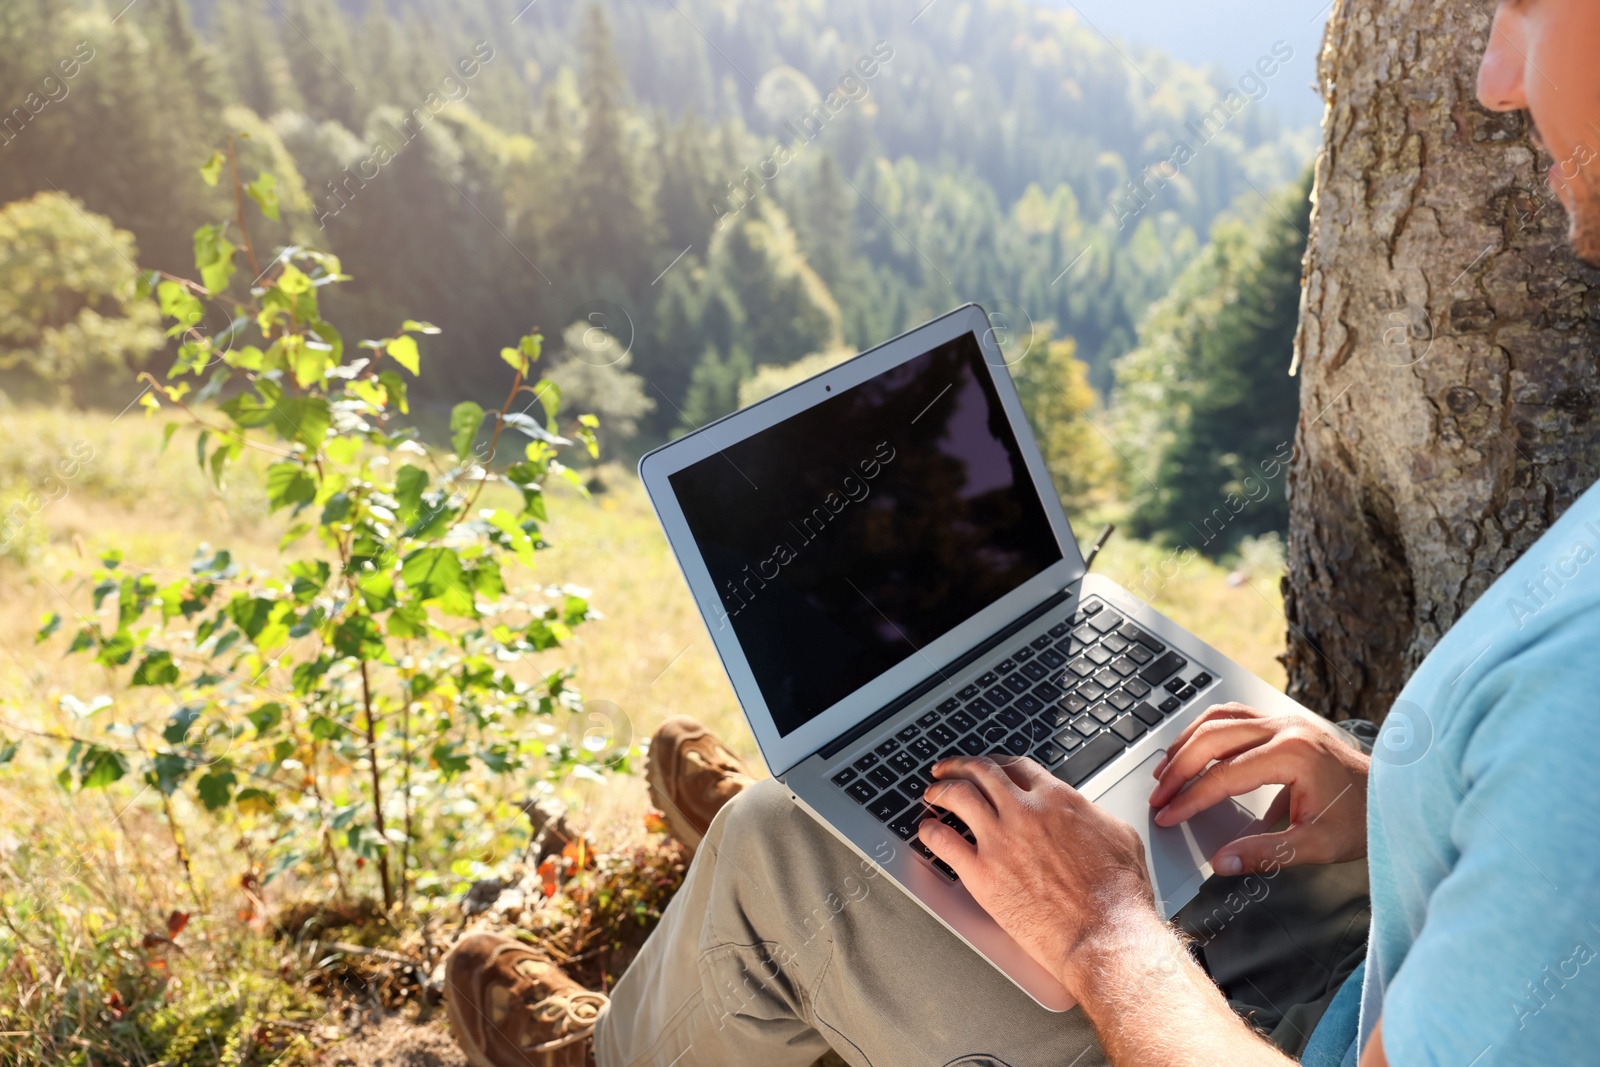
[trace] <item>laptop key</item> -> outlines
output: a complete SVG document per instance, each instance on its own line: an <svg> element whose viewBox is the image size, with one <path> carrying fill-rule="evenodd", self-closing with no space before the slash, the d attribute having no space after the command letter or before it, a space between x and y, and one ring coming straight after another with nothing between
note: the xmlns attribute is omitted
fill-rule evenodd
<svg viewBox="0 0 1600 1067"><path fill-rule="evenodd" d="M1071 728L1063 731L1058 731L1054 738L1055 743L1066 751L1070 752L1084 743L1084 738Z"/></svg>
<svg viewBox="0 0 1600 1067"><path fill-rule="evenodd" d="M943 722L929 729L928 736L940 745L947 745L954 744L960 735L948 725Z"/></svg>
<svg viewBox="0 0 1600 1067"><path fill-rule="evenodd" d="M1051 637L1058 638L1068 633L1070 628L1069 623L1065 622L1055 624L1048 630Z"/></svg>
<svg viewBox="0 0 1600 1067"><path fill-rule="evenodd" d="M1090 681L1079 685L1075 692L1085 700L1091 702L1101 699L1108 692L1107 688L1094 681Z"/></svg>
<svg viewBox="0 0 1600 1067"><path fill-rule="evenodd" d="M859 803L865 804L876 795L877 789L864 780L857 780L846 787L845 791Z"/></svg>
<svg viewBox="0 0 1600 1067"><path fill-rule="evenodd" d="M976 684L981 688L986 688L995 684L999 680L999 675L993 671L987 671L976 680Z"/></svg>
<svg viewBox="0 0 1600 1067"><path fill-rule="evenodd" d="M942 713L939 709L935 709L924 714L917 719L918 726L927 727L939 721ZM951 710L960 705L953 700L944 702L953 705Z"/></svg>
<svg viewBox="0 0 1600 1067"><path fill-rule="evenodd" d="M1192 685L1187 685L1175 695L1182 701L1186 703L1195 698L1198 694L1198 690Z"/></svg>
<svg viewBox="0 0 1600 1067"><path fill-rule="evenodd" d="M1036 685L1032 691L1034 696L1046 704L1054 703L1063 695L1063 691L1051 682L1045 681Z"/></svg>
<svg viewBox="0 0 1600 1067"><path fill-rule="evenodd" d="M1031 744L1029 737L1019 732L1011 734L1001 745L1004 750L1015 756L1024 756L1028 751Z"/></svg>
<svg viewBox="0 0 1600 1067"><path fill-rule="evenodd" d="M1072 631L1072 636L1077 640L1085 644L1092 644L1096 643L1099 637L1099 633L1090 627L1086 623L1079 626Z"/></svg>
<svg viewBox="0 0 1600 1067"><path fill-rule="evenodd" d="M1119 627L1125 620L1114 611L1106 610L1098 613L1089 620L1089 625L1100 633L1104 634Z"/></svg>
<svg viewBox="0 0 1600 1067"><path fill-rule="evenodd" d="M1060 701L1060 706L1069 714L1077 714L1083 711L1090 705L1090 701L1086 696L1071 692Z"/></svg>
<svg viewBox="0 0 1600 1067"><path fill-rule="evenodd" d="M1037 721L1045 723L1052 727L1059 727L1069 721L1069 714L1061 706L1052 706L1045 709L1038 717Z"/></svg>
<svg viewBox="0 0 1600 1067"><path fill-rule="evenodd" d="M1127 640L1136 642L1148 648L1151 652L1159 653L1165 650L1166 646L1156 638L1133 624L1129 622L1118 631L1119 635Z"/></svg>
<svg viewBox="0 0 1600 1067"><path fill-rule="evenodd" d="M1160 684L1187 665L1187 661L1183 657L1172 651L1168 651L1143 669L1140 673L1141 679L1152 685Z"/></svg>
<svg viewBox="0 0 1600 1067"><path fill-rule="evenodd" d="M924 778L920 772L915 772L901 781L897 788L913 800L920 800L927 787L931 784L931 780Z"/></svg>
<svg viewBox="0 0 1600 1067"><path fill-rule="evenodd" d="M1121 653L1125 651L1129 645L1129 642L1116 633L1108 633L1101 639L1100 644L1105 647L1116 653Z"/></svg>
<svg viewBox="0 0 1600 1067"><path fill-rule="evenodd" d="M1052 673L1049 667L1039 661L1035 661L1024 665L1021 669L1021 674L1033 682L1042 681Z"/></svg>
<svg viewBox="0 0 1600 1067"><path fill-rule="evenodd" d="M865 754L853 762L853 767L859 771L865 771L875 766L879 763L879 757L871 752Z"/></svg>
<svg viewBox="0 0 1600 1067"><path fill-rule="evenodd" d="M1198 689L1204 689L1212 683L1213 679L1208 673L1203 672L1191 679L1191 684Z"/></svg>
<svg viewBox="0 0 1600 1067"><path fill-rule="evenodd" d="M838 773L831 777L831 781L837 786L842 787L846 786L857 777L857 773L853 768L846 767Z"/></svg>
<svg viewBox="0 0 1600 1067"><path fill-rule="evenodd" d="M895 771L886 766L880 766L867 773L867 779L879 788L886 789L894 785L898 777Z"/></svg>
<svg viewBox="0 0 1600 1067"><path fill-rule="evenodd" d="M1105 702L1119 710L1126 711L1136 702L1132 696L1119 690L1108 695Z"/></svg>
<svg viewBox="0 0 1600 1067"><path fill-rule="evenodd" d="M958 691L957 696L960 700L969 700L978 694L980 690L978 686L969 684Z"/></svg>
<svg viewBox="0 0 1600 1067"><path fill-rule="evenodd" d="M931 760L938 751L938 746L931 737L925 736L915 739L908 747L910 752L914 754L919 760L926 761Z"/></svg>
<svg viewBox="0 0 1600 1067"><path fill-rule="evenodd" d="M1014 673L1003 679L1003 685L1014 694L1025 693L1031 686L1033 682L1019 673Z"/></svg>
<svg viewBox="0 0 1600 1067"><path fill-rule="evenodd" d="M1009 731L1007 727L999 722L992 721L981 726L978 735L982 738L986 747L999 745L1005 738Z"/></svg>
<svg viewBox="0 0 1600 1067"><path fill-rule="evenodd" d="M1140 644L1135 643L1129 645L1123 653L1126 657L1141 665L1147 664L1155 657L1153 653Z"/></svg>
<svg viewBox="0 0 1600 1067"><path fill-rule="evenodd" d="M1019 664L1031 659L1035 656L1034 650L1026 646L1016 650L1012 654L1012 658Z"/></svg>
<svg viewBox="0 0 1600 1067"><path fill-rule="evenodd" d="M1078 787L1125 750L1126 746L1122 739L1114 733L1107 732L1101 734L1089 741L1067 759L1054 773L1074 787Z"/></svg>
<svg viewBox="0 0 1600 1067"><path fill-rule="evenodd" d="M891 738L875 746L874 752L881 757L887 756L899 748L900 746L899 742Z"/></svg>
<svg viewBox="0 0 1600 1067"><path fill-rule="evenodd" d="M931 861L933 866L950 881L959 881L959 877L953 868L952 868L941 859L935 858Z"/></svg>
<svg viewBox="0 0 1600 1067"><path fill-rule="evenodd" d="M985 751L988 746L982 737L975 733L962 738L958 746L965 755L976 755Z"/></svg>
<svg viewBox="0 0 1600 1067"><path fill-rule="evenodd" d="M973 843L976 843L970 827L953 812L945 811L939 817L940 821L954 829L961 835Z"/></svg>
<svg viewBox="0 0 1600 1067"><path fill-rule="evenodd" d="M1118 688L1123 678L1108 667L1097 672L1093 677L1093 681L1107 690Z"/></svg>
<svg viewBox="0 0 1600 1067"><path fill-rule="evenodd" d="M1047 741L1034 749L1034 757L1038 762L1047 767L1052 766L1066 756L1066 751L1053 742Z"/></svg>
<svg viewBox="0 0 1600 1067"><path fill-rule="evenodd" d="M931 850L926 845L922 843L919 837L914 836L908 840L908 844L911 849L923 858L931 861L935 859L934 855Z"/></svg>
<svg viewBox="0 0 1600 1067"><path fill-rule="evenodd" d="M1169 692L1176 694L1188 684L1182 677L1175 677L1167 681L1164 688Z"/></svg>
<svg viewBox="0 0 1600 1067"><path fill-rule="evenodd" d="M1030 692L1019 697L1012 708L1026 715L1034 715L1043 709L1046 704L1035 695Z"/></svg>
<svg viewBox="0 0 1600 1067"><path fill-rule="evenodd" d="M1028 724L1026 731L1030 738L1036 742L1045 740L1052 736L1056 725L1037 719Z"/></svg>
<svg viewBox="0 0 1600 1067"><path fill-rule="evenodd" d="M904 796L897 791L891 789L870 801L867 806L869 812L883 822L887 822L906 808L909 802Z"/></svg>
<svg viewBox="0 0 1600 1067"><path fill-rule="evenodd" d="M888 763L898 774L903 775L914 773L920 764L919 759L909 751L901 750L889 758Z"/></svg>
<svg viewBox="0 0 1600 1067"><path fill-rule="evenodd" d="M888 824L890 830L900 839L909 841L917 836L918 828L922 820L920 810L917 806L913 806L891 820Z"/></svg>
<svg viewBox="0 0 1600 1067"><path fill-rule="evenodd" d="M1048 634L1044 634L1034 639L1030 642L1030 646L1036 651L1042 651L1053 643L1053 638Z"/></svg>
<svg viewBox="0 0 1600 1067"><path fill-rule="evenodd" d="M1142 701L1135 704L1129 709L1132 714L1147 726L1154 726L1162 720L1162 713L1147 702Z"/></svg>
<svg viewBox="0 0 1600 1067"><path fill-rule="evenodd" d="M959 748L952 747L945 750L939 754L936 762L957 757L963 754ZM931 764L927 773L931 776Z"/></svg>
<svg viewBox="0 0 1600 1067"><path fill-rule="evenodd" d="M980 701L974 701L970 709L959 710L949 715L946 720L946 724L950 727L963 732L971 730L981 718L989 716L993 710L986 702L982 702L980 697ZM982 707L981 712L979 707L980 703Z"/></svg>
<svg viewBox="0 0 1600 1067"><path fill-rule="evenodd" d="M908 742L921 732L920 727L914 725L910 725L896 733L896 738L902 742Z"/></svg>
<svg viewBox="0 0 1600 1067"><path fill-rule="evenodd" d="M1097 665L1082 656L1068 663L1068 669L1073 673L1081 677L1087 677L1095 672Z"/></svg>
<svg viewBox="0 0 1600 1067"><path fill-rule="evenodd" d="M1111 729L1125 741L1131 742L1146 732L1146 726L1131 715L1125 715L1111 724Z"/></svg>
<svg viewBox="0 0 1600 1067"><path fill-rule="evenodd" d="M1008 727L1014 728L1022 724L1026 717L1023 711L1014 706L1004 709L995 715L995 719Z"/></svg>
<svg viewBox="0 0 1600 1067"><path fill-rule="evenodd" d="M984 692L984 698L995 705L1002 705L1010 702L1014 695L1011 691L1001 686L996 686Z"/></svg>
<svg viewBox="0 0 1600 1067"><path fill-rule="evenodd" d="M994 670L1000 674L1003 675L1016 669L1016 662L1008 658L995 665Z"/></svg>
<svg viewBox="0 0 1600 1067"><path fill-rule="evenodd" d="M1119 711L1107 703L1101 702L1094 705L1089 709L1089 713L1093 718L1101 723L1108 725L1118 717Z"/></svg>
<svg viewBox="0 0 1600 1067"><path fill-rule="evenodd" d="M1086 738L1093 737L1101 731L1101 723L1088 716L1081 716L1072 722L1073 728L1077 733Z"/></svg>
<svg viewBox="0 0 1600 1067"><path fill-rule="evenodd" d="M1100 646L1093 646L1085 653L1085 657L1098 666L1102 666L1109 662L1113 659L1113 654L1110 650Z"/></svg>
<svg viewBox="0 0 1600 1067"><path fill-rule="evenodd" d="M1176 697L1169 695L1161 701L1158 706L1160 711L1164 714L1170 714L1182 707L1183 702Z"/></svg>
<svg viewBox="0 0 1600 1067"><path fill-rule="evenodd" d="M1084 617L1090 616L1100 611L1105 607L1104 603L1097 598L1093 598L1081 604L1080 611Z"/></svg>
<svg viewBox="0 0 1600 1067"><path fill-rule="evenodd" d="M1139 699L1142 699L1151 692L1151 687L1143 682L1136 678L1130 678L1123 683L1121 689Z"/></svg>
<svg viewBox="0 0 1600 1067"><path fill-rule="evenodd" d="M1040 653L1039 660L1051 669L1058 669L1064 666L1067 662L1067 657L1052 647Z"/></svg>
<svg viewBox="0 0 1600 1067"><path fill-rule="evenodd" d="M1121 656L1111 662L1110 668L1118 674L1124 677L1132 675L1139 669L1139 665L1129 657Z"/></svg>

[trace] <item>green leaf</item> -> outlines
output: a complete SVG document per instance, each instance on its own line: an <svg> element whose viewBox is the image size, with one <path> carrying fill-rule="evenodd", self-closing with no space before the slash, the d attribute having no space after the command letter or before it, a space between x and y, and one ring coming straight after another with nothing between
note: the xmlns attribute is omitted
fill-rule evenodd
<svg viewBox="0 0 1600 1067"><path fill-rule="evenodd" d="M321 513L318 523L322 526L326 526L343 523L349 520L353 512L353 502L348 493L340 492L329 497Z"/></svg>
<svg viewBox="0 0 1600 1067"><path fill-rule="evenodd" d="M402 414L409 414L408 391L405 382L396 371L386 370L379 373L378 380L388 394L388 406L397 407Z"/></svg>
<svg viewBox="0 0 1600 1067"><path fill-rule="evenodd" d="M450 422L453 449L457 457L464 463L472 456L472 446L484 419L484 412L480 405L469 400L456 404L451 413Z"/></svg>
<svg viewBox="0 0 1600 1067"><path fill-rule="evenodd" d="M464 617L475 617L472 593L459 556L452 548L431 547L418 550L405 557L402 564L402 577L411 591L424 601L438 601L441 610L449 614Z"/></svg>
<svg viewBox="0 0 1600 1067"><path fill-rule="evenodd" d="M202 225L194 231L193 242L195 264L202 277L202 282L207 290L214 294L226 291L235 269L234 258L236 248L224 235L223 227L216 225Z"/></svg>
<svg viewBox="0 0 1600 1067"><path fill-rule="evenodd" d="M203 306L187 286L173 281L162 281L157 286L157 295L161 313L175 320L175 325L167 330L167 336L172 337L198 324L203 319Z"/></svg>
<svg viewBox="0 0 1600 1067"><path fill-rule="evenodd" d="M198 795L201 802L208 811L216 811L229 803L237 779L232 770L225 768L216 768L200 778L196 785Z"/></svg>
<svg viewBox="0 0 1600 1067"><path fill-rule="evenodd" d="M127 631L118 631L113 637L103 640L95 661L105 666L120 666L125 664L131 659L134 649L133 637Z"/></svg>
<svg viewBox="0 0 1600 1067"><path fill-rule="evenodd" d="M19 743L14 741L0 740L0 766L4 766L13 761L19 750Z"/></svg>
<svg viewBox="0 0 1600 1067"><path fill-rule="evenodd" d="M200 175L208 186L215 187L218 183L225 158L222 152L219 150L214 152L199 169Z"/></svg>
<svg viewBox="0 0 1600 1067"><path fill-rule="evenodd" d="M520 374L525 376L528 369L528 359L519 349L508 347L503 347L500 352L501 359Z"/></svg>
<svg viewBox="0 0 1600 1067"><path fill-rule="evenodd" d="M142 686L158 686L175 684L179 679L180 673L170 654L165 651L155 651L148 654L135 670L130 684L135 687Z"/></svg>
<svg viewBox="0 0 1600 1067"><path fill-rule="evenodd" d="M395 495L399 505L398 517L408 524L414 521L422 506L422 496L429 482L429 476L427 472L411 464L405 464L396 472Z"/></svg>
<svg viewBox="0 0 1600 1067"><path fill-rule="evenodd" d="M272 794L255 786L239 790L234 799L236 807L245 814L260 815L269 814L277 808L276 801Z"/></svg>
<svg viewBox="0 0 1600 1067"><path fill-rule="evenodd" d="M151 763L151 768L146 775L146 781L167 795L171 796L194 768L188 755L174 752L157 753Z"/></svg>
<svg viewBox="0 0 1600 1067"><path fill-rule="evenodd" d="M280 462L269 467L267 473L267 494L270 513L284 506L297 505L296 510L314 500L317 493L316 480L300 464L293 462Z"/></svg>
<svg viewBox="0 0 1600 1067"><path fill-rule="evenodd" d="M408 335L401 335L388 342L384 349L386 353L414 376L419 375L420 357L418 346L414 338Z"/></svg>
<svg viewBox="0 0 1600 1067"><path fill-rule="evenodd" d="M248 638L254 642L264 631L272 621L274 612L279 606L279 602L262 597L253 597L240 593L231 599L226 608L228 616Z"/></svg>
<svg viewBox="0 0 1600 1067"><path fill-rule="evenodd" d="M534 549L531 537L517 522L514 517L502 509L497 509L489 515L487 520L490 525L504 534L510 547L520 562L529 567L534 566Z"/></svg>
<svg viewBox="0 0 1600 1067"><path fill-rule="evenodd" d="M62 616L56 612L51 612L43 616L41 620L41 628L36 632L35 643L41 643L53 635L59 628L62 622Z"/></svg>
<svg viewBox="0 0 1600 1067"><path fill-rule="evenodd" d="M437 744L432 751L433 762L439 769L444 780L449 781L470 768L469 758L456 754L457 744Z"/></svg>
<svg viewBox="0 0 1600 1067"><path fill-rule="evenodd" d="M407 319L402 323L402 330L406 331L432 335L441 333L440 328L426 321Z"/></svg>
<svg viewBox="0 0 1600 1067"><path fill-rule="evenodd" d="M97 789L106 787L123 777L128 772L128 764L122 753L96 745L90 745L79 760L79 785L81 789Z"/></svg>
<svg viewBox="0 0 1600 1067"><path fill-rule="evenodd" d="M391 636L402 638L419 638L427 635L428 616L426 609L420 601L411 601L397 607L391 611L386 620L386 629Z"/></svg>
<svg viewBox="0 0 1600 1067"><path fill-rule="evenodd" d="M262 172L256 180L245 185L245 192L258 204L264 215L275 221L279 220L280 216L275 176L270 173Z"/></svg>
<svg viewBox="0 0 1600 1067"><path fill-rule="evenodd" d="M358 614L346 618L335 630L333 644L336 653L343 657L351 657L363 660L380 660L386 655L386 649L383 634L375 620L370 615Z"/></svg>
<svg viewBox="0 0 1600 1067"><path fill-rule="evenodd" d="M266 734L273 729L283 720L283 709L281 704L277 702L270 702L261 705L247 714L247 718L254 728L258 736Z"/></svg>
<svg viewBox="0 0 1600 1067"><path fill-rule="evenodd" d="M181 706L170 718L162 734L163 739L173 745L180 745L185 742L189 729L200 716L204 705L197 703L189 703Z"/></svg>

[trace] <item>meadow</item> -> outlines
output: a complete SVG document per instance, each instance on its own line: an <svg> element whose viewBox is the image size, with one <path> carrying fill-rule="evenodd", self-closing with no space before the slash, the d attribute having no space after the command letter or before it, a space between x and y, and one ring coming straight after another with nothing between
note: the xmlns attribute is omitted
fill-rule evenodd
<svg viewBox="0 0 1600 1067"><path fill-rule="evenodd" d="M168 799L129 776L105 790L80 792L58 781L65 737L96 731L95 697L116 692L109 671L33 638L43 615L90 612L88 572L108 549L161 572L186 573L197 541L229 545L244 564L274 561L284 523L267 512L262 461L241 460L220 490L195 467L192 440L180 434L161 452L162 422L135 408L124 415L24 406L3 411L6 436L0 444L0 513L8 516L0 562L0 756L15 742L14 758L0 766L0 1062L35 1062L40 1049L72 1050L76 1062L299 1062L342 1035L326 1014L329 995L316 966L271 937L276 917L309 899L326 899L328 887L289 875L263 887L240 840L178 793ZM756 768L760 758L634 473L614 463L589 470L590 495L552 487L547 548L537 556L537 581L583 585L600 617L583 625L566 647L539 654L576 667L585 702L606 710L617 739L638 748L666 716L688 713L708 723ZM1195 557L1155 586L1144 575L1173 571L1170 548L1113 536L1095 569L1151 596L1156 605L1277 685L1284 626L1277 589L1281 562L1260 547L1225 565ZM635 754L630 773L573 776L556 786L575 826L599 847L639 856L664 845L647 822L642 763ZM472 879L492 877L517 857L487 853L459 858L460 883L417 926L447 916ZM372 946L403 944L413 917L390 915L360 935ZM191 859L193 884L185 879L162 807L167 802ZM143 699L151 716L166 714L154 689L117 699ZM77 458L68 478L61 460Z"/></svg>

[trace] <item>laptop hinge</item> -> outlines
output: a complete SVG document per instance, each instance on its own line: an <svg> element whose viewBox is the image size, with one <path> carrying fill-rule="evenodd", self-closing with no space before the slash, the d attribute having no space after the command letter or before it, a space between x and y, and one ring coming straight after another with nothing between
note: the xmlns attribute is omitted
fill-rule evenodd
<svg viewBox="0 0 1600 1067"><path fill-rule="evenodd" d="M1013 635L1073 596L1079 583L1075 583L1051 596L947 665L945 669L924 680L825 745L814 754L824 759L829 759L932 690Z"/></svg>

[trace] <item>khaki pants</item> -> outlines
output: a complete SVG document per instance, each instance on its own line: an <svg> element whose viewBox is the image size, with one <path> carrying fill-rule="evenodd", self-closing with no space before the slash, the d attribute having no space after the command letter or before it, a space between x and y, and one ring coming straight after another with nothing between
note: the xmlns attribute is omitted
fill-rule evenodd
<svg viewBox="0 0 1600 1067"><path fill-rule="evenodd" d="M1082 1011L1046 1012L792 802L780 783L768 779L749 788L720 812L660 925L618 984L596 1033L598 1067L807 1067L832 1048L851 1065L1082 1067L1106 1062L1093 1031ZM1365 864L1283 869L1274 875L1213 878L1176 919L1195 937L1196 956L1237 1009L1288 1054L1297 1055L1339 984L1363 958L1369 916Z"/></svg>

